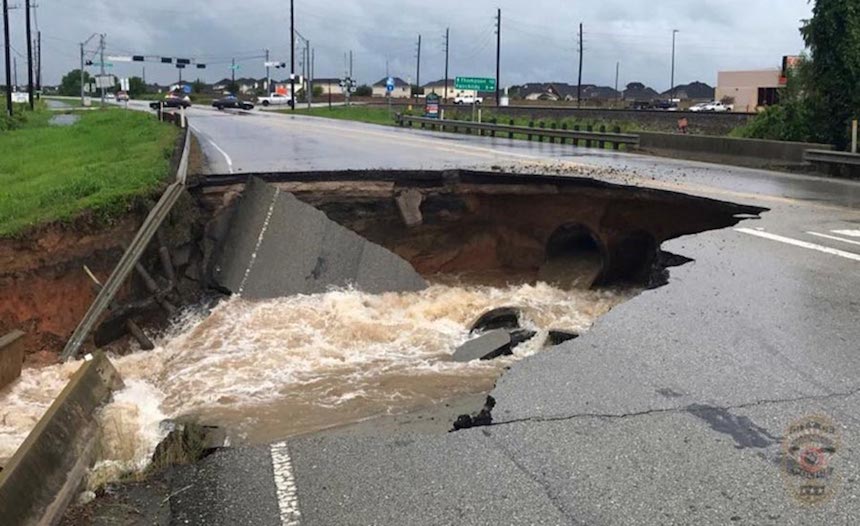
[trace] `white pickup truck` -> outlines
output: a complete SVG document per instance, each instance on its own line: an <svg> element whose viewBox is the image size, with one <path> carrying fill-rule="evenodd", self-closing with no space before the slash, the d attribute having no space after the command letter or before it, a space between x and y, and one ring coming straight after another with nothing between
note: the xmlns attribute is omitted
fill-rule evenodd
<svg viewBox="0 0 860 526"><path fill-rule="evenodd" d="M478 105L482 105L483 101L483 98L474 96L457 96L454 100L454 105L469 105L473 104Z"/></svg>
<svg viewBox="0 0 860 526"><path fill-rule="evenodd" d="M269 96L263 97L258 97L257 101L259 105L266 107L270 106L289 105L291 100L289 96L284 94L274 93Z"/></svg>

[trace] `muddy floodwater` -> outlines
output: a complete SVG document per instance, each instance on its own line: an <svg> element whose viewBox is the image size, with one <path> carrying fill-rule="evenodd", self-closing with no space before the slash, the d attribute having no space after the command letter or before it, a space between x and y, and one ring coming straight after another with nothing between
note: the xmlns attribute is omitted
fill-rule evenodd
<svg viewBox="0 0 860 526"><path fill-rule="evenodd" d="M345 290L266 301L247 301L235 296L206 313L189 311L158 343L153 352L136 352L113 360L127 385L101 415L105 437L102 458L125 469L143 467L163 434L162 420L192 416L204 423L227 427L233 443L260 443L355 422L379 415L403 413L462 395L489 391L507 365L542 350L548 329L584 331L601 315L634 295L635 291L562 290L545 284L505 286L461 286L438 283L421 292L377 295ZM24 371L22 379L0 394L0 465L8 459L80 364L74 363ZM455 349L469 338L468 325L484 311L501 306L522 307L524 326L540 332L536 338L516 348L515 355L490 362L456 363L450 359Z"/></svg>

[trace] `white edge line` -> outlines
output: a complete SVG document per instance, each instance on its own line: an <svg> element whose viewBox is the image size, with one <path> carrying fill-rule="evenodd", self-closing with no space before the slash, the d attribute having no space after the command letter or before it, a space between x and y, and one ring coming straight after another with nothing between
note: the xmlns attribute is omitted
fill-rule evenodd
<svg viewBox="0 0 860 526"><path fill-rule="evenodd" d="M189 124L189 126L193 131L199 135L203 136L225 159L227 163L229 173L232 174L234 173L233 168L233 164L232 160L228 154L221 148L210 138L204 134L200 132L197 128Z"/></svg>
<svg viewBox="0 0 860 526"><path fill-rule="evenodd" d="M841 257L856 261L860 261L860 255L811 243L806 242L786 237L759 231L743 228L739 228L735 231L742 233L803 248Z"/></svg>
<svg viewBox="0 0 860 526"><path fill-rule="evenodd" d="M830 231L835 234L842 235L850 237L856 237L860 238L860 230L832 230L834 231Z"/></svg>
<svg viewBox="0 0 860 526"><path fill-rule="evenodd" d="M831 240L838 241L846 243L860 246L860 242L846 239L834 236L813 232L809 231L807 234L818 237Z"/></svg>
<svg viewBox="0 0 860 526"><path fill-rule="evenodd" d="M274 481L282 526L300 526L300 514L295 480L293 474L291 460L286 442L271 444L270 451L272 460Z"/></svg>

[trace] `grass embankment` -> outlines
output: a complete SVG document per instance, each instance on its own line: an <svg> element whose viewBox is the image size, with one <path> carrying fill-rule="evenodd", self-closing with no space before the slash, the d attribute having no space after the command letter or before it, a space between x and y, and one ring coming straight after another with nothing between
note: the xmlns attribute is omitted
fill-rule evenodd
<svg viewBox="0 0 860 526"><path fill-rule="evenodd" d="M560 130L566 126L568 130L576 130L587 131L590 126L593 132L601 131L601 125L607 132L618 131L622 133L632 133L640 129L635 123L565 118L547 119L513 118L505 116L499 116L492 110L484 110L482 120L486 123L498 118L498 124L522 126L532 126L539 130L542 126L548 129L552 129L553 125ZM393 114L395 110L390 114L387 107L371 106L354 106L348 107L338 106L331 108L299 108L293 113L297 114L391 126L395 125ZM446 120L472 121L471 110L458 110L446 112ZM528 140L527 134L515 134L513 139ZM420 115L422 111L414 109L403 113L410 115ZM288 110L279 110L279 113L291 114L294 112ZM536 134L532 140L539 140ZM507 137L506 133L498 136ZM606 146L611 149L611 144Z"/></svg>
<svg viewBox="0 0 860 526"><path fill-rule="evenodd" d="M55 113L42 109L30 114L17 129L0 133L0 237L15 235L40 224L69 220L86 211L92 213L96 218L107 221L124 213L133 199L152 194L168 177L170 159L179 130L172 126L160 123L147 114L111 109L78 113L81 120L70 126L52 126L47 123Z"/></svg>
<svg viewBox="0 0 860 526"><path fill-rule="evenodd" d="M279 110L276 112L287 114L305 115L342 120L347 120L375 124L392 126L395 124L393 115L398 110L394 109L389 113L388 107L380 107L362 106L354 105L349 107L343 106L335 106L331 108L326 107L304 108L298 103L295 112L289 109Z"/></svg>

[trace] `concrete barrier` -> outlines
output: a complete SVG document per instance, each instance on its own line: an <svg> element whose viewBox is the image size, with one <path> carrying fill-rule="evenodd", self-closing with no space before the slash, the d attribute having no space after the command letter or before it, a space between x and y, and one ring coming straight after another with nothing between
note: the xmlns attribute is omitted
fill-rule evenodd
<svg viewBox="0 0 860 526"><path fill-rule="evenodd" d="M78 491L86 471L93 462L98 433L95 411L110 398L112 391L123 386L119 375L107 358L100 353L84 362L0 474L0 517L3 525L51 525L56 523Z"/></svg>
<svg viewBox="0 0 860 526"><path fill-rule="evenodd" d="M644 150L653 150L675 152L682 152L712 156L719 160L725 157L729 157L755 159L763 164L779 164L788 165L805 163L804 154L806 150L832 150L833 146L820 144L725 137L701 135L690 135L650 132L639 132L640 140L640 147Z"/></svg>
<svg viewBox="0 0 860 526"><path fill-rule="evenodd" d="M0 390L18 378L20 375L24 359L24 354L23 339L24 333L20 331L14 331L4 336L0 337Z"/></svg>

